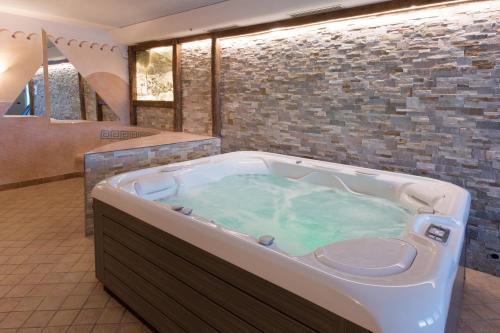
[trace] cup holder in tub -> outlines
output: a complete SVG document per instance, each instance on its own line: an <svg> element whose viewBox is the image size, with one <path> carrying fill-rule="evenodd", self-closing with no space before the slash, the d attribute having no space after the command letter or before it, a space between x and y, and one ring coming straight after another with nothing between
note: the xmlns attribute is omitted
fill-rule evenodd
<svg viewBox="0 0 500 333"><path fill-rule="evenodd" d="M406 271L411 265L417 254L416 248L407 242L397 239L372 237L374 238L363 238L343 241L331 244L316 250L314 254L317 260L323 264L339 271L355 275L363 276L378 277L397 274Z"/></svg>

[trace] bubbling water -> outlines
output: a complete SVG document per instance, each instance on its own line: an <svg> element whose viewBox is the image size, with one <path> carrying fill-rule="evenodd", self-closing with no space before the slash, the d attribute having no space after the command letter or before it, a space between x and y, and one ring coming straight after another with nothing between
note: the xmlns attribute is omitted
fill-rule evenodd
<svg viewBox="0 0 500 333"><path fill-rule="evenodd" d="M263 235L271 235L275 237L275 242L278 247L292 256L299 256L307 254L319 247L338 241L369 236L398 237L411 216L404 207L386 199L358 195L342 190L317 185L273 175L245 175L228 176L218 181L190 189L186 194L162 199L158 202L178 205L193 208L195 214L206 218L227 229L250 235L257 238Z"/></svg>

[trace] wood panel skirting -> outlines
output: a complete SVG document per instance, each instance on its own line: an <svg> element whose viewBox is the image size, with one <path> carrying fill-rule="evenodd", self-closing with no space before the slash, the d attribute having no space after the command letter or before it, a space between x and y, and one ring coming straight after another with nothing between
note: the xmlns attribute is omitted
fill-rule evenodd
<svg viewBox="0 0 500 333"><path fill-rule="evenodd" d="M0 191L10 190L13 189L31 186L52 182L57 181L80 177L83 177L83 172L75 172L67 174L60 175L40 178L19 182L0 185Z"/></svg>
<svg viewBox="0 0 500 333"><path fill-rule="evenodd" d="M161 332L327 332L367 333L367 330L247 271L233 265L194 246L100 201L94 200L96 271L97 278L113 293L153 327Z"/></svg>

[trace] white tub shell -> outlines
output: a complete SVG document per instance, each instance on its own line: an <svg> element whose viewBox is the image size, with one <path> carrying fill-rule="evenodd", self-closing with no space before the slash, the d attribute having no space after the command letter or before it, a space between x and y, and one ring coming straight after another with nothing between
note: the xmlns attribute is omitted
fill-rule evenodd
<svg viewBox="0 0 500 333"><path fill-rule="evenodd" d="M104 180L93 189L92 196L160 229L267 280L374 332L444 332L446 324L454 281L459 267L470 204L470 194L465 190L452 184L427 178L262 152L235 152L126 173ZM279 245L270 248L258 244L254 238L221 227L195 214L185 215L153 200L234 174L271 173L355 192L397 201L419 212L408 223L404 231L397 240L375 239L360 239L335 243L302 257L291 257L279 250ZM450 236L445 244L424 236L430 223L450 229Z"/></svg>

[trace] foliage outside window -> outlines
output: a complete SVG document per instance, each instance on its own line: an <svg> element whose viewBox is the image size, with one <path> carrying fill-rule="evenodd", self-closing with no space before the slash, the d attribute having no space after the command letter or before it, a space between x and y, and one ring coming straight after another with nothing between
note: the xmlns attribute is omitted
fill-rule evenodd
<svg viewBox="0 0 500 333"><path fill-rule="evenodd" d="M159 47L136 52L136 86L137 100L148 101L174 101L173 87L172 48L170 45L165 47Z"/></svg>

